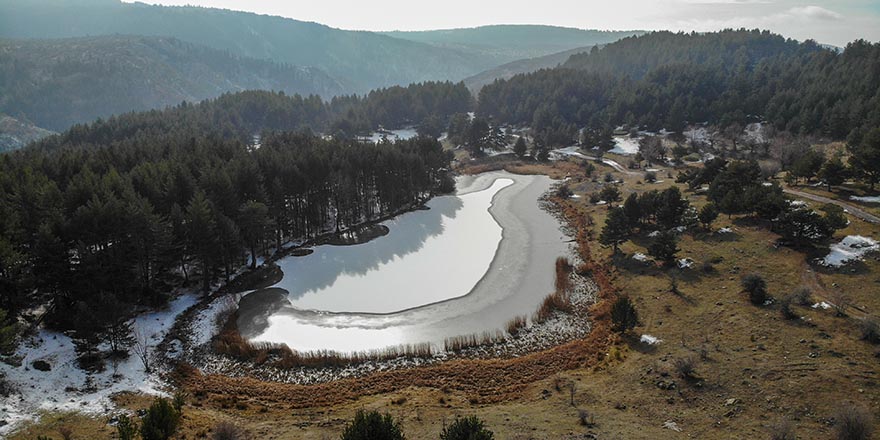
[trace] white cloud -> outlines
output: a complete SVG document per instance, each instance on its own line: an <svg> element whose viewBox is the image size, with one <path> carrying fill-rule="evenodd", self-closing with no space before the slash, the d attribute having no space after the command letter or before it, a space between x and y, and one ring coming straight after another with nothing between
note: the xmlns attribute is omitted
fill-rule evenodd
<svg viewBox="0 0 880 440"><path fill-rule="evenodd" d="M841 14L824 8L819 6L809 5L810 6L798 7L794 7L788 10L787 14L797 17L809 19L830 20L838 20L844 18Z"/></svg>

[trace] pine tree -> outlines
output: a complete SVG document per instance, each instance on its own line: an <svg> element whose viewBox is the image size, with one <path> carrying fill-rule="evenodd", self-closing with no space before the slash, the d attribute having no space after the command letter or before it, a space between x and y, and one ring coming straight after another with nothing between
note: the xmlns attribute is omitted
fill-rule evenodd
<svg viewBox="0 0 880 440"><path fill-rule="evenodd" d="M521 159L524 158L527 151L527 145L525 139L520 135L514 145L513 150L516 156Z"/></svg>
<svg viewBox="0 0 880 440"><path fill-rule="evenodd" d="M606 246L612 246L615 254L618 252L619 245L629 240L632 233L631 223L626 214L623 208L617 207L612 207L609 212L599 238L600 243Z"/></svg>

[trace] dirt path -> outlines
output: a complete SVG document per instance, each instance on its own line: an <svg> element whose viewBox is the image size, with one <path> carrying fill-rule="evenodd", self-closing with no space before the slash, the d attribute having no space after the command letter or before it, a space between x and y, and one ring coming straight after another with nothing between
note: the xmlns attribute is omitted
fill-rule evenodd
<svg viewBox="0 0 880 440"><path fill-rule="evenodd" d="M826 197L813 194L788 188L784 188L784 192L789 194L823 203L829 203L837 205L845 209L850 214L870 223L880 224L880 218L850 204L837 200Z"/></svg>

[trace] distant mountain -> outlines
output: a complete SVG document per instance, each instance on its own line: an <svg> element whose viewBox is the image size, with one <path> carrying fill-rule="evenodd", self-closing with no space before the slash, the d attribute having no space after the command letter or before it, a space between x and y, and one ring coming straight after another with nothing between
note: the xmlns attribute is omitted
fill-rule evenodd
<svg viewBox="0 0 880 440"><path fill-rule="evenodd" d="M74 124L129 111L159 108L185 101L197 101L227 92L251 89L275 90L306 95L319 94L328 97L341 92L345 87L316 68L302 68L235 56L225 52L164 37L103 36L97 37L49 40L0 40L0 111L15 117L23 117L42 127L60 131Z"/></svg>
<svg viewBox="0 0 880 440"><path fill-rule="evenodd" d="M644 31L602 31L540 25L492 25L483 27L425 31L396 31L383 33L389 36L477 54L498 61L496 65L523 59L534 58L582 47L586 47L614 42L625 37L644 34Z"/></svg>
<svg viewBox="0 0 880 440"><path fill-rule="evenodd" d="M257 14L199 7L167 7L108 0L0 0L0 38L61 38L116 34L166 36L227 51L237 55L302 66L317 67L345 85L347 92L365 92L378 87L432 80L461 79L501 63L474 54L391 37L370 32L340 30L319 24Z"/></svg>
<svg viewBox="0 0 880 440"><path fill-rule="evenodd" d="M0 153L3 153L21 148L30 143L56 133L40 128L31 124L14 118L7 115L0 114Z"/></svg>
<svg viewBox="0 0 880 440"><path fill-rule="evenodd" d="M547 68L554 68L564 63L573 55L590 51L593 47L581 47L540 57L524 59L511 62L485 71L465 79L464 82L467 87L474 95L478 94L480 89L484 86L492 83L497 79L508 79L518 74L530 73Z"/></svg>

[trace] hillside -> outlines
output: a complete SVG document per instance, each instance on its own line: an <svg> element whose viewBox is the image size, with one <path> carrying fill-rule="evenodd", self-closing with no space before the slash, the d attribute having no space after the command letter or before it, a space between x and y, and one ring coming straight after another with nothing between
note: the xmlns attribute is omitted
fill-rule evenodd
<svg viewBox="0 0 880 440"><path fill-rule="evenodd" d="M374 33L334 29L320 24L243 12L195 7L167 7L107 0L37 0L25 2L2 0L0 4L0 38L60 38L115 34L166 36L227 51L237 55L302 66L317 67L346 85L345 92L364 92L379 87L430 80L460 79L502 63L473 54L390 37Z"/></svg>
<svg viewBox="0 0 880 440"><path fill-rule="evenodd" d="M539 25L492 25L473 28L406 32L398 31L384 33L390 36L433 45L439 47L451 48L476 53L499 60L499 64L511 62L522 59L539 57L577 48L609 43L630 36L643 34L643 31L603 31Z"/></svg>
<svg viewBox="0 0 880 440"><path fill-rule="evenodd" d="M29 143L43 138L52 134L52 132L6 115L0 114L0 153L11 151L22 148Z"/></svg>
<svg viewBox="0 0 880 440"><path fill-rule="evenodd" d="M72 125L119 113L165 107L183 101L197 101L227 92L251 89L277 90L292 94L331 96L340 92L344 86L317 69L296 67L243 57L165 37L107 36L53 40L0 40L0 90L5 90L0 99L0 111L15 116L23 116L40 126L54 130L62 130Z"/></svg>
<svg viewBox="0 0 880 440"><path fill-rule="evenodd" d="M584 52L589 52L592 47L580 47L539 57L523 59L515 61L487 70L476 75L464 79L464 83L471 92L477 95L482 87L491 83L498 79L509 79L516 75L534 72L543 69L556 67L564 63L573 55Z"/></svg>

